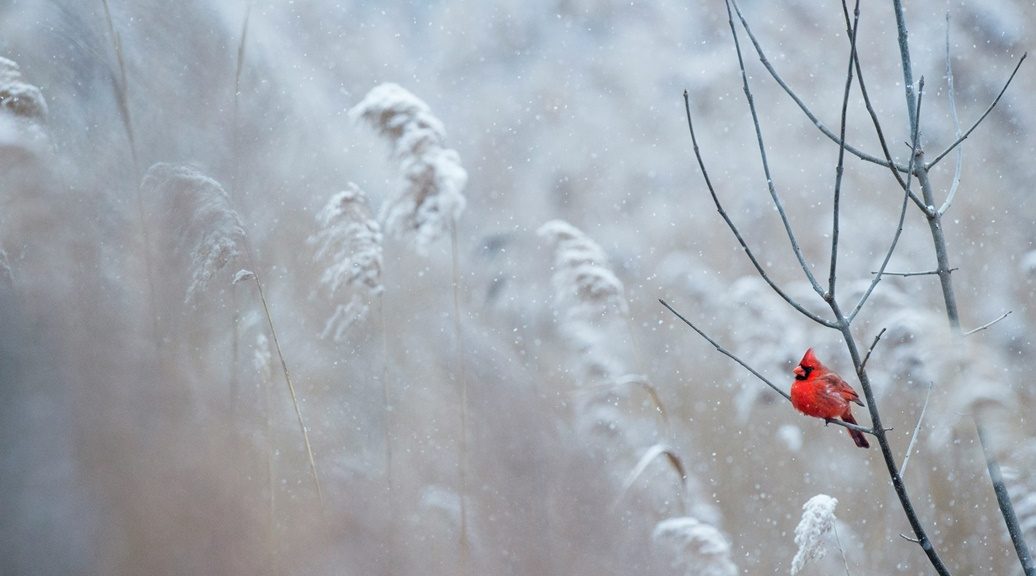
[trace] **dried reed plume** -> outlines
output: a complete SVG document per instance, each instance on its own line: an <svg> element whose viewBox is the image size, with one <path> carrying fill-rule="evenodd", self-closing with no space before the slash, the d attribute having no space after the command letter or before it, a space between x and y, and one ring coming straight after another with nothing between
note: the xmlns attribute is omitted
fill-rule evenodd
<svg viewBox="0 0 1036 576"><path fill-rule="evenodd" d="M838 502L835 498L822 494L818 494L806 502L803 506L803 512L800 522L796 528L794 540L798 547L797 552L793 559L791 567L791 574L796 574L801 571L808 561L822 558L826 555L825 536L833 530L836 519L834 513Z"/></svg>
<svg viewBox="0 0 1036 576"><path fill-rule="evenodd" d="M380 226L372 218L365 193L355 183L349 183L346 189L334 195L317 216L319 231L308 239L308 243L316 247L314 259L327 264L321 276L321 282L334 297L349 292L346 304L337 304L335 311L325 324L322 337L330 337L339 342L352 324L367 317L372 299L384 291L381 281L382 261L382 237Z"/></svg>
<svg viewBox="0 0 1036 576"><path fill-rule="evenodd" d="M546 239L554 248L554 269L552 280L557 305L561 312L559 326L564 336L582 353L585 378L590 381L613 379L621 375L622 369L610 353L602 349L600 324L626 314L628 310L622 283L609 268L607 256L600 246L577 228L562 220L552 220L539 227L538 235Z"/></svg>
<svg viewBox="0 0 1036 576"><path fill-rule="evenodd" d="M158 163L149 168L141 184L141 194L158 198L163 202L164 212L175 226L174 250L190 259L191 281L186 291L185 302L191 302L208 287L209 282L222 271L225 278L223 285L229 285L232 279L227 266L241 257L246 235L239 215L231 206L229 196L220 184L191 166L163 163Z"/></svg>
<svg viewBox="0 0 1036 576"><path fill-rule="evenodd" d="M657 524L652 534L652 539L657 547L667 556L671 558L671 566L690 576L737 576L738 569L731 559L731 547L725 536L717 529L692 517L678 517L666 519Z"/></svg>
<svg viewBox="0 0 1036 576"><path fill-rule="evenodd" d="M164 163L157 163L148 170L141 185L141 191L159 197L163 203L163 212L174 224L174 252L190 256L191 281L186 291L185 303L191 303L206 290L210 281L221 273L224 286L247 280L254 281L289 391L305 444L312 477L321 503L323 498L311 445L300 407L296 390L288 369L273 322L265 292L257 271L240 270L232 275L228 269L228 264L240 260L245 253L251 260L241 219L231 205L229 196L219 183L190 166Z"/></svg>
<svg viewBox="0 0 1036 576"><path fill-rule="evenodd" d="M40 90L36 86L26 83L22 78L19 66L13 61L0 57L0 109L10 113L18 117L42 122L46 120L47 112L47 105Z"/></svg>
<svg viewBox="0 0 1036 576"><path fill-rule="evenodd" d="M348 114L355 121L364 121L390 141L393 149L392 156L398 163L403 182L401 189L383 204L379 217L387 233L395 237L410 239L418 253L425 254L429 246L448 232L464 210L466 203L463 193L468 175L461 165L459 155L455 150L444 147L445 131L443 124L432 114L428 105L411 93L396 84L386 83L373 88Z"/></svg>
<svg viewBox="0 0 1036 576"><path fill-rule="evenodd" d="M11 149L32 150L45 141L45 134L41 128L47 117L47 105L39 88L24 81L18 65L13 61L0 57L0 150L6 148Z"/></svg>

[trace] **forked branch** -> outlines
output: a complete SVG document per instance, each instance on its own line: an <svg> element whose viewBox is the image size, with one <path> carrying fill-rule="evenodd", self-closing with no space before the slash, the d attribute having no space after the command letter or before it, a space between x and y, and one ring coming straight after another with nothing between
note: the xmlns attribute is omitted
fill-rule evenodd
<svg viewBox="0 0 1036 576"><path fill-rule="evenodd" d="M782 88L820 132L837 144L841 140L837 135L824 125L792 88L787 84L774 67L767 57L764 50L752 31L736 0L731 0L741 24L753 45L760 61L764 67L777 84ZM888 159L883 159L862 151L850 144L842 142L844 149L862 160L889 168L895 167L899 172L906 172L906 167L898 165Z"/></svg>
<svg viewBox="0 0 1036 576"><path fill-rule="evenodd" d="M807 262L788 219L783 203L774 183L767 156L766 149L754 100L749 84L740 45L740 41L734 23L730 0L727 0L726 5L728 16L728 21L738 59L743 88L752 118L761 162L766 180L767 188L784 227L793 252L809 282L818 295L825 296L825 290L820 286Z"/></svg>
<svg viewBox="0 0 1036 576"><path fill-rule="evenodd" d="M822 325L833 328L834 324L829 320L823 318L808 310L784 291L772 280L750 248L737 227L723 208L710 178L701 154L694 127L689 101L689 93L685 90L683 94L687 121L692 143L694 154L712 199L720 215L732 232L760 276L777 294L797 311L814 321Z"/></svg>
<svg viewBox="0 0 1036 576"><path fill-rule="evenodd" d="M955 87L950 52L949 15L947 12L946 17L945 44L945 63L948 100L956 138L961 138L961 130L959 118L957 111ZM953 201L960 184L963 159L963 143L956 147L956 159L953 178L944 203L937 211L940 216L946 213Z"/></svg>
<svg viewBox="0 0 1036 576"><path fill-rule="evenodd" d="M972 125L966 132L946 148L946 149L925 165L925 171L929 170L971 135L972 132L981 124L997 105L1016 75L1027 56L1027 53L1023 53L1009 77L998 94L983 113Z"/></svg>

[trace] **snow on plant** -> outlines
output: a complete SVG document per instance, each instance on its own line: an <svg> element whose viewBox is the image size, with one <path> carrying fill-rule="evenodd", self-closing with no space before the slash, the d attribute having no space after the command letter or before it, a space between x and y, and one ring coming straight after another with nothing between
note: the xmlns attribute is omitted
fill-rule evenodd
<svg viewBox="0 0 1036 576"><path fill-rule="evenodd" d="M731 547L725 536L717 529L692 517L678 517L666 519L657 524L652 534L652 539L661 552L671 559L671 566L682 571L689 576L736 576L738 571L730 556Z"/></svg>
<svg viewBox="0 0 1036 576"><path fill-rule="evenodd" d="M317 216L319 231L308 239L309 244L315 246L315 260L326 263L320 281L334 297L346 292L350 292L347 303L337 305L334 313L326 322L322 337L330 336L338 342L352 324L365 318L369 312L370 300L384 290L381 282L382 260L382 237L380 225L372 218L365 193L355 183L349 183L346 189L334 195Z"/></svg>
<svg viewBox="0 0 1036 576"><path fill-rule="evenodd" d="M803 506L803 512L800 522L796 528L794 540L798 548L791 565L791 574L798 574L808 561L822 558L826 555L825 536L834 528L837 499L823 494L818 494L806 502Z"/></svg>
<svg viewBox="0 0 1036 576"><path fill-rule="evenodd" d="M353 120L366 122L392 144L392 157L398 162L403 184L400 190L383 204L379 216L386 232L394 237L411 239L418 253L425 254L430 245L446 234L465 209L466 201L463 193L467 180L467 172L462 168L458 152L444 147L445 130L441 121L433 115L427 104L405 89L393 83L386 83L373 88L348 114Z"/></svg>
<svg viewBox="0 0 1036 576"><path fill-rule="evenodd" d="M13 61L0 57L0 149L5 148L29 150L36 148L47 139L41 125L46 121L47 105L39 88L24 81L18 65Z"/></svg>
<svg viewBox="0 0 1036 576"><path fill-rule="evenodd" d="M26 83L22 78L18 64L5 58L0 57L0 109L22 118L40 121L45 121L47 114L47 106L40 90L36 86Z"/></svg>
<svg viewBox="0 0 1036 576"><path fill-rule="evenodd" d="M175 228L175 253L187 255L190 260L191 281L186 291L185 302L190 302L206 289L209 282L229 264L240 258L246 235L239 215L231 206L229 196L220 184L191 166L165 163L159 163L152 166L145 175L141 185L142 194L158 197L165 208L164 213ZM231 282L231 276L227 274L227 282Z"/></svg>
<svg viewBox="0 0 1036 576"><path fill-rule="evenodd" d="M13 282L13 274L11 269L6 251L0 248L0 286L10 286Z"/></svg>
<svg viewBox="0 0 1036 576"><path fill-rule="evenodd" d="M622 375L622 368L604 346L602 337L606 332L601 325L628 311L623 285L608 266L607 256L601 247L577 228L562 220L552 220L539 227L538 235L546 239L554 248L554 269L552 280L557 305L561 312L559 325L563 334L582 354L586 380L610 380Z"/></svg>

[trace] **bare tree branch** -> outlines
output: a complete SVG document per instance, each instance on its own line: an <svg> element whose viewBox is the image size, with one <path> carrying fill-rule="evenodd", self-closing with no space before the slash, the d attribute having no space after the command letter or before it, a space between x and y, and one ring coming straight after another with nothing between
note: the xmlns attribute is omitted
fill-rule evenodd
<svg viewBox="0 0 1036 576"><path fill-rule="evenodd" d="M736 362L790 402L790 395L735 355L727 350L673 308L660 297L659 302L670 311L712 345L719 352Z"/></svg>
<svg viewBox="0 0 1036 576"><path fill-rule="evenodd" d="M997 323L1004 319L1013 312L1009 310L1001 315L995 319L983 325L965 332L961 335L967 336L981 331L987 329Z"/></svg>
<svg viewBox="0 0 1036 576"><path fill-rule="evenodd" d="M886 332L887 328L882 328L868 349L866 354L861 363L860 368L864 369L873 351L883 335Z"/></svg>
<svg viewBox="0 0 1036 576"><path fill-rule="evenodd" d="M853 77L853 68L856 57L856 33L859 17L859 0L857 0L854 16L854 22L847 30L850 40L850 52L840 119L839 147L834 190L833 195L833 209L831 251L828 289L824 300L829 300L835 298L835 292L837 273L837 264L839 233L839 214L841 194L841 187L843 179L845 150L845 140L848 106Z"/></svg>
<svg viewBox="0 0 1036 576"><path fill-rule="evenodd" d="M946 17L945 46L945 63L947 83L947 90L952 120L953 120L956 138L961 138L961 129L956 104L956 98L950 52L949 17L947 12ZM963 158L963 143L957 146L954 174L946 199L938 211L939 216L945 214L953 202L960 183Z"/></svg>
<svg viewBox="0 0 1036 576"><path fill-rule="evenodd" d="M1009 496L999 465L989 444L984 428L975 420L976 428L983 451L986 456L987 468L1003 517L1016 552L1026 576L1036 576L1036 565L1029 550Z"/></svg>
<svg viewBox="0 0 1036 576"><path fill-rule="evenodd" d="M824 297L824 289L820 286L807 262L789 222L783 203L776 189L770 169L754 99L749 85L737 31L734 24L730 0L726 0L726 5L729 25L734 42L741 74L743 90L745 94L753 121L760 157L766 180L768 191L780 217L788 237L792 249L802 269L813 288L820 296Z"/></svg>
<svg viewBox="0 0 1036 576"><path fill-rule="evenodd" d="M834 323L809 311L780 288L770 277L749 247L738 229L723 208L719 200L704 163L696 137L689 102L688 92L685 90L683 95L687 120L695 156L707 187L719 213L736 238L762 279L784 300L796 310L819 324L834 328Z"/></svg>
<svg viewBox="0 0 1036 576"><path fill-rule="evenodd" d="M917 157L917 152L919 144L919 132L915 127L912 136L911 158L907 175L905 191L896 231L889 248L885 255L881 265L864 294L848 316L847 321L851 323L863 307L880 281L897 245L902 233L908 200L911 193L910 189L914 163ZM918 97L917 104L916 116L920 118L921 97ZM920 82L921 89L925 85L923 76Z"/></svg>
<svg viewBox="0 0 1036 576"><path fill-rule="evenodd" d="M930 381L926 394L925 400L912 436L905 453L904 459L899 471L900 476L904 478L906 468L910 457L913 452L928 405L933 384Z"/></svg>
<svg viewBox="0 0 1036 576"><path fill-rule="evenodd" d="M1007 89L1010 85L1027 56L1027 53L1023 53L1008 79L996 97L983 113L967 131L941 153L933 160L925 165L924 170L929 170L933 167L956 147L969 137L972 132L980 125L996 106Z"/></svg>
<svg viewBox="0 0 1036 576"><path fill-rule="evenodd" d="M883 153L891 166L893 163L891 153L879 119L870 99L858 52L856 58L856 71L861 94L866 108L871 119ZM926 207L925 203L911 190L908 181L901 176L900 169L890 170L893 176L900 186L915 204L924 211ZM911 146L912 151L907 172L908 176L914 173L918 146ZM849 19L847 9L843 9L844 17L848 26ZM911 134L915 128L911 123ZM914 114L914 109L910 108L910 113Z"/></svg>
<svg viewBox="0 0 1036 576"><path fill-rule="evenodd" d="M839 137L827 128L783 79L770 62L757 39L751 29L736 0L731 0L740 21L755 49L761 63L771 76L796 104L819 131L836 143L840 141ZM898 171L905 172L906 168L893 162L889 159L882 159L876 156L866 153L847 143L843 143L844 149L862 160L888 168L895 167Z"/></svg>
<svg viewBox="0 0 1036 576"><path fill-rule="evenodd" d="M933 271L913 272L906 273L900 272L886 272L880 273L884 276L908 277L928 275L938 275L941 273L937 270L931 270ZM959 270L959 268L955 267L948 270L951 272ZM872 271L871 274L880 274L876 271Z"/></svg>

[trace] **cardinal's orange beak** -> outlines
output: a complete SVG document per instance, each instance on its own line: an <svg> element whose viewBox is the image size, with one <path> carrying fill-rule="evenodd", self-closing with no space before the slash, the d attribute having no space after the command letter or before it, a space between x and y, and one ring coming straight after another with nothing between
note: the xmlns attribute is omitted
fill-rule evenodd
<svg viewBox="0 0 1036 576"><path fill-rule="evenodd" d="M804 376L805 372L801 365L798 366L797 365L793 371L793 373L797 376Z"/></svg>

